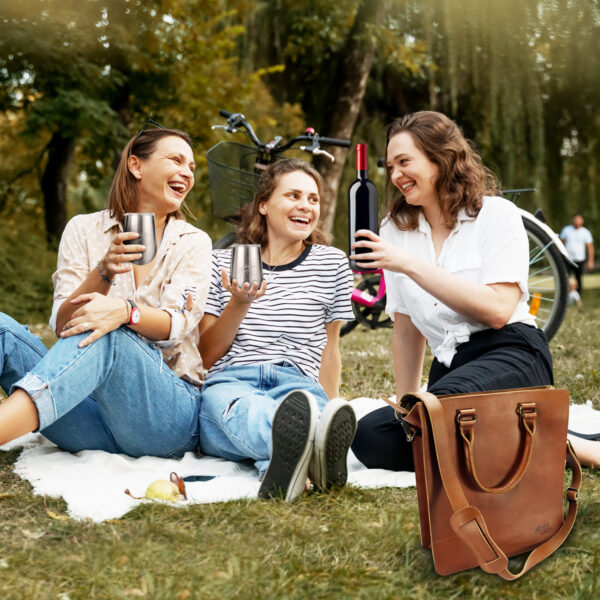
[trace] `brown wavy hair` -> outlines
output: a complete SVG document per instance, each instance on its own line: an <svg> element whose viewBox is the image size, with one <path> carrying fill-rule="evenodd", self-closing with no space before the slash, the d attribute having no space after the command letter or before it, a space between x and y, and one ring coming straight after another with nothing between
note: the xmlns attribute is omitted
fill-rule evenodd
<svg viewBox="0 0 600 600"><path fill-rule="evenodd" d="M388 159L387 148L392 137L402 132L406 132L410 134L415 144L438 169L438 176L435 185L446 226L452 229L456 223L460 209L465 209L467 215L474 217L479 213L484 195L497 195L501 193L499 180L484 164L472 142L466 139L457 124L442 113L431 111L420 111L398 118L388 127L386 142L386 164ZM412 230L418 226L420 207L409 205L400 191L392 185L388 169L386 188L388 199L387 211L389 219L401 230Z"/></svg>
<svg viewBox="0 0 600 600"><path fill-rule="evenodd" d="M192 140L186 133L175 129L157 128L159 129L145 129L141 133L130 139L123 150L110 188L108 200L108 207L110 215L123 223L125 212L136 212L138 201L138 190L137 181L128 168L128 158L133 155L141 159L146 159L155 151L158 141L163 138L173 136L180 137L192 148ZM185 219L184 212L191 214L184 202L181 207L167 216L167 220L172 216L178 219Z"/></svg>
<svg viewBox="0 0 600 600"><path fill-rule="evenodd" d="M240 223L236 230L237 238L240 243L260 244L264 248L268 242L268 234L266 217L259 212L260 203L268 201L283 175L297 171L301 171L312 177L316 184L320 199L323 200L325 187L323 178L316 169L303 160L293 158L291 159L283 159L269 165L260 175L257 184L257 189L252 201L244 207ZM330 241L328 236L318 225L304 242L308 244L314 243L327 245Z"/></svg>

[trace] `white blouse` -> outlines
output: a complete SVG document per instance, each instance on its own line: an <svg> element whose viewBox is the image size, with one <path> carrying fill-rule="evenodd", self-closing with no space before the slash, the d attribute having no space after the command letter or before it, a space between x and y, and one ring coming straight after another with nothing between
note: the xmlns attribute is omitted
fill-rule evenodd
<svg viewBox="0 0 600 600"><path fill-rule="evenodd" d="M482 207L477 217L469 217L462 209L459 213L457 223L445 241L437 261L429 223L421 212L419 216L419 224L415 230L403 231L398 229L389 218L385 218L381 227L381 237L408 252L430 262L461 279L484 284L517 282L522 292L521 297L508 323L520 322L535 326L535 317L529 313L528 298L528 278L529 256L528 241L519 211L513 203L500 197L484 197ZM449 367L458 345L469 340L472 333L489 328L454 311L419 286L405 274L385 270L384 274L387 294L386 310L393 320L394 313L406 314L426 339L435 357L443 364Z"/></svg>

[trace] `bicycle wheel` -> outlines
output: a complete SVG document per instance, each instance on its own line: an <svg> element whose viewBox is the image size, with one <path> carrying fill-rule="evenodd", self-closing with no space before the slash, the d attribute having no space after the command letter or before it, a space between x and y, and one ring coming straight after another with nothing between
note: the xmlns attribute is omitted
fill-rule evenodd
<svg viewBox="0 0 600 600"><path fill-rule="evenodd" d="M348 321L343 324L340 330L340 336L343 336L349 333L354 329L355 329L358 324L358 322L356 319L352 321Z"/></svg>
<svg viewBox="0 0 600 600"><path fill-rule="evenodd" d="M530 311L536 318L538 326L543 330L548 340L552 338L560 326L566 311L568 296L568 272L562 255L548 234L534 223L524 218L523 221L529 241L529 276L528 285L530 297Z"/></svg>
<svg viewBox="0 0 600 600"><path fill-rule="evenodd" d="M384 312L386 299L385 296L372 307L367 307L353 301L352 306L357 322L370 329L374 329L382 327L392 327L392 322L390 317ZM369 276L361 280L356 287L359 290L368 292L372 296L377 296L381 279L381 275L378 273Z"/></svg>

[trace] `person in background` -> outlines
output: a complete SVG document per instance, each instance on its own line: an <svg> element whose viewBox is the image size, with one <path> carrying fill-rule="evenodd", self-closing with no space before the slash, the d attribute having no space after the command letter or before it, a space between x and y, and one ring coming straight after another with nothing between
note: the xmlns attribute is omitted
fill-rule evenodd
<svg viewBox="0 0 600 600"><path fill-rule="evenodd" d="M350 256L359 263L368 256L370 268L384 268L387 296L387 311L393 318L392 348L397 398L420 389L426 341L434 355L428 378L428 391L436 395L457 394L554 384L552 361L547 341L528 309L528 241L521 217L515 205L497 195L500 185L454 121L439 112L422 111L396 119L388 129L386 151L388 184L396 188L379 236L369 231L356 232L369 239L355 243L354 247L369 248L373 253ZM388 406L371 412L360 420L352 449L359 460L368 467L401 470L413 470L412 450L393 408ZM571 435L570 440L584 464L600 466L600 443Z"/></svg>
<svg viewBox="0 0 600 600"><path fill-rule="evenodd" d="M238 233L241 243L261 245L265 281L260 285L229 280L231 250L214 250L211 289L200 328L200 350L207 372L202 394L200 417L200 448L203 453L237 461L252 459L262 481L258 497L282 497L290 502L305 490L307 474L317 489L324 491L335 485L345 485L347 478L347 453L355 432L356 418L348 402L338 398L341 364L338 342L342 321L354 319L350 301L352 278L346 255L340 250L327 246L325 235L318 229L323 183L318 171L299 159L285 159L270 165L260 176L255 197L245 210Z"/></svg>
<svg viewBox="0 0 600 600"><path fill-rule="evenodd" d="M50 324L60 338L48 352L39 339L7 315L0 313L0 384L10 395L0 406L0 445L31 431L38 431L63 449L73 452L90 449L134 456L181 457L187 451L194 451L198 444L200 386L202 382L202 362L197 348L198 328L209 287L211 244L209 236L184 221L181 204L194 185L194 161L190 138L180 130L145 128L125 146L110 190L107 210L72 218L66 226L60 242L57 269L53 276L54 300ZM158 249L152 261L144 265L132 264L145 248L141 244L123 245L138 238L138 233L122 231L125 212L152 212L155 216Z"/></svg>
<svg viewBox="0 0 600 600"><path fill-rule="evenodd" d="M578 291L578 287L576 278L574 274L570 274L568 281L569 285L569 289L568 304L575 304L578 308L582 307L581 297Z"/></svg>
<svg viewBox="0 0 600 600"><path fill-rule="evenodd" d="M577 266L575 273L577 284L577 290L580 296L582 292L582 276L586 269L590 273L594 268L594 248L593 239L591 233L584 225L584 221L583 216L579 213L573 214L572 224L564 227L560 234L560 238L565 245L567 252L569 256Z"/></svg>

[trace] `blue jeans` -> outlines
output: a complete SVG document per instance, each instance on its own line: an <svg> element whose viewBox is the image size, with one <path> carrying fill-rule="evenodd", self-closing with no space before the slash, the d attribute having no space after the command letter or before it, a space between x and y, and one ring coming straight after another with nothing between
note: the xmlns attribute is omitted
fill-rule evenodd
<svg viewBox="0 0 600 600"><path fill-rule="evenodd" d="M160 351L124 326L105 335L85 348L79 348L78 344L86 334L61 339L48 351L37 337L7 315L0 313L0 384L7 393L20 387L30 395L38 410L40 432L63 449L74 452L86 449L96 449L138 457L144 455L164 457L181 457L187 451L196 449L198 441L200 389L181 379L163 363Z"/></svg>
<svg viewBox="0 0 600 600"><path fill-rule="evenodd" d="M292 364L287 362L279 364L267 363L245 366L229 366L211 376L205 383L201 391L200 428L200 449L203 453L236 461L253 459L261 477L267 469L272 450L271 429L274 415L279 404L288 393L296 389L308 390L315 398L321 411L329 400L322 387Z"/></svg>

